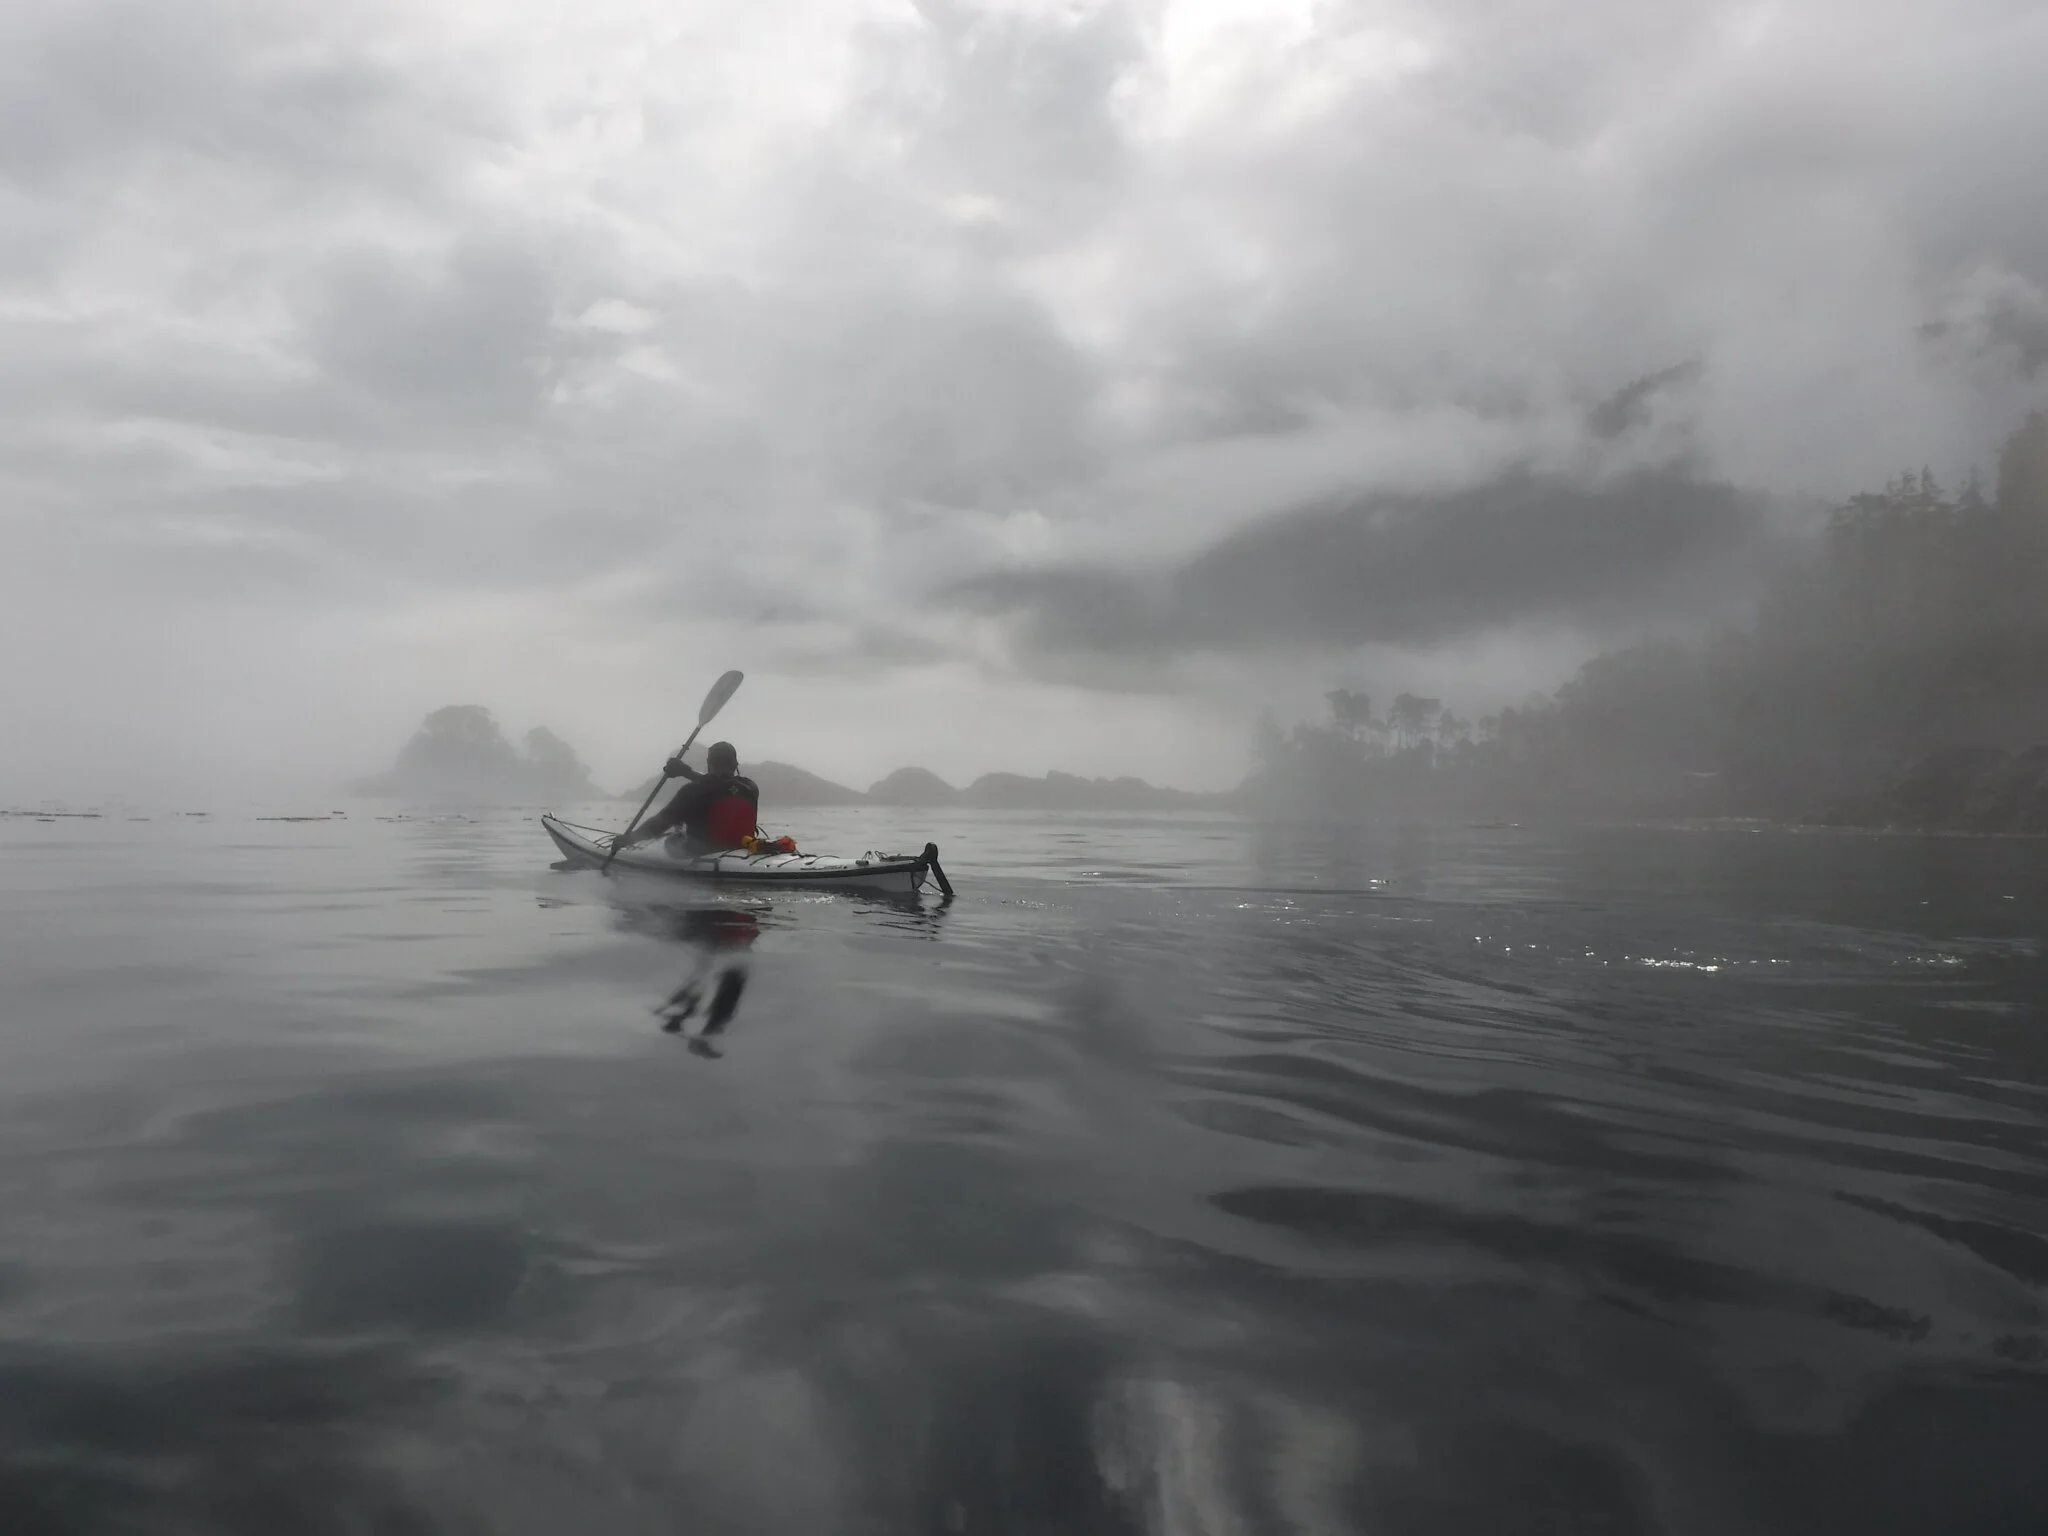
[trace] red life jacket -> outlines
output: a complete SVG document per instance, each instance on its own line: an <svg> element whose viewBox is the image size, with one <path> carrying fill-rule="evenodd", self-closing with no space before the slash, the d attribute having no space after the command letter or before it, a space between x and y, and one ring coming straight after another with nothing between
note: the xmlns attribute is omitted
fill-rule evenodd
<svg viewBox="0 0 2048 1536"><path fill-rule="evenodd" d="M713 851L727 850L739 847L745 838L755 831L757 807L754 801L739 795L726 795L712 801L706 816L706 842Z"/></svg>

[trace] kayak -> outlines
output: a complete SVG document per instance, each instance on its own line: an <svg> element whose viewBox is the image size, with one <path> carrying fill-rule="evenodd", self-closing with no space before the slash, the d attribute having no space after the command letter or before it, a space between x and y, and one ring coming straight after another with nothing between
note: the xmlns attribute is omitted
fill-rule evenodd
<svg viewBox="0 0 2048 1536"><path fill-rule="evenodd" d="M936 844L929 844L918 854L865 853L857 857L793 853L750 854L743 851L697 854L686 852L680 840L652 840L623 849L611 861L611 868L739 884L828 887L912 896L932 877L945 889L943 873L938 871ZM574 863L603 867L610 852L612 831L564 822L551 814L542 814L541 824L560 850Z"/></svg>

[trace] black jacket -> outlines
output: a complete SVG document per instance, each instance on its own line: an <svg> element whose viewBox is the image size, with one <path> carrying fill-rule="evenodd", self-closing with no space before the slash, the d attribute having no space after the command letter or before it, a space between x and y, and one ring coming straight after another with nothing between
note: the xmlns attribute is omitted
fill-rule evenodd
<svg viewBox="0 0 2048 1536"><path fill-rule="evenodd" d="M708 842L708 813L714 801L736 795L759 806L759 790L753 781L739 774L726 776L704 776L686 784L643 825L647 836L662 836L680 827L691 842Z"/></svg>

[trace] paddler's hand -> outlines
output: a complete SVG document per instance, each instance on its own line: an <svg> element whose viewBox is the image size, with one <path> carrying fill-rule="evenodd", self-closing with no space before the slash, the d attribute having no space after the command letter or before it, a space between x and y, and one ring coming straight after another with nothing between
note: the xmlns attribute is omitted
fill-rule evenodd
<svg viewBox="0 0 2048 1536"><path fill-rule="evenodd" d="M679 756L671 758L664 763L663 768L664 775L669 778L682 778L695 779L701 776Z"/></svg>

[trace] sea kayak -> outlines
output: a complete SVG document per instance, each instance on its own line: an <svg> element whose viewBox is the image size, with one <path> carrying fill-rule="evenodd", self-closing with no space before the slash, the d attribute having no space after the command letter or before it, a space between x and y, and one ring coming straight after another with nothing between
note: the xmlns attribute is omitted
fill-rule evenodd
<svg viewBox="0 0 2048 1536"><path fill-rule="evenodd" d="M865 853L857 857L793 853L750 854L740 851L706 854L689 854L679 840L656 839L625 848L611 862L612 869L760 886L826 887L914 895L930 877L944 886L944 876L938 870L936 845L930 843L918 854ZM605 865L613 834L610 830L568 823L545 813L540 822L557 846L572 862L595 867Z"/></svg>

